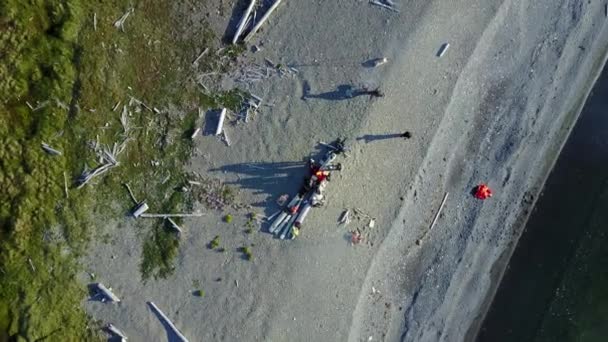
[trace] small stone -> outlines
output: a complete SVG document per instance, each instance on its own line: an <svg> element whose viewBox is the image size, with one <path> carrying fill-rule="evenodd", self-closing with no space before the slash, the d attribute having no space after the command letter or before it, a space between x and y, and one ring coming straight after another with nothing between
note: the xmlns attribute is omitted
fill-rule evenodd
<svg viewBox="0 0 608 342"><path fill-rule="evenodd" d="M416 241L416 245L420 246L422 244L422 240L421 239L417 239Z"/></svg>

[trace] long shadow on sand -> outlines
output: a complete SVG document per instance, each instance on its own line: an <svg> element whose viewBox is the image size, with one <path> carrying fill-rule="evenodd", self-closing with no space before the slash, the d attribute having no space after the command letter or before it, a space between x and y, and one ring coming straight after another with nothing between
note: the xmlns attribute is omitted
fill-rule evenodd
<svg viewBox="0 0 608 342"><path fill-rule="evenodd" d="M304 81L303 88L303 93L301 99L305 100L313 98L325 100L336 101L352 99L356 97L366 95L371 96L370 91L366 90L368 89L357 88L351 85L344 84L339 86L334 90L326 92L315 94L311 94L311 88L309 82Z"/></svg>
<svg viewBox="0 0 608 342"><path fill-rule="evenodd" d="M308 171L305 161L298 161L296 162L280 162L258 163L241 163L226 165L219 168L210 170L211 171L229 172L239 175L239 180L225 183L239 186L244 189L252 189L254 195L264 194L268 195L266 200L252 204L253 206L264 207L267 215L271 214L275 207L274 200L280 195L286 193L290 196L300 188Z"/></svg>
<svg viewBox="0 0 608 342"><path fill-rule="evenodd" d="M395 133L391 134L367 134L360 137L357 137L356 140L359 141L363 140L365 143L369 143L374 141L390 139L399 138L404 139L403 133Z"/></svg>

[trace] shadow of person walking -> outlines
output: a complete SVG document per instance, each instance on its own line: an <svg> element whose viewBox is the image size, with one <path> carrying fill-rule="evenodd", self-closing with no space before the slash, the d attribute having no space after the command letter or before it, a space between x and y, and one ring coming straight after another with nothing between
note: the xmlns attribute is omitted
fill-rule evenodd
<svg viewBox="0 0 608 342"><path fill-rule="evenodd" d="M383 97L384 95L378 88L371 90L364 87L362 88L356 88L351 85L345 85L347 84L339 85L335 90L316 94L312 94L310 85L308 81L304 81L303 88L303 94L301 98L304 100L311 98L314 98L326 100L334 100L332 101L352 99L359 96L368 95L372 98L375 97Z"/></svg>
<svg viewBox="0 0 608 342"><path fill-rule="evenodd" d="M374 141L390 139L397 138L409 139L411 137L411 133L407 132L402 133L382 134L367 134L356 138L357 142L362 140L366 143L372 142Z"/></svg>

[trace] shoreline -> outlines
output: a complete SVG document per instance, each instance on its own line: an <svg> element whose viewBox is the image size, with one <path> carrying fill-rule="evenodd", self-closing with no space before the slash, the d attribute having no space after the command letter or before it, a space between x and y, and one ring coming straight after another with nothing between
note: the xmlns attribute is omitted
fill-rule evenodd
<svg viewBox="0 0 608 342"><path fill-rule="evenodd" d="M502 257L495 264L501 271L495 275L489 293L485 299L480 312L480 316L471 327L465 340L470 341L477 340L482 326L491 308L499 288L503 280L508 267L509 267L509 262L518 247L518 242L522 236L539 198L538 193L531 205L532 210L530 210L521 223L520 235L516 239L517 242L510 248L505 251L506 255ZM563 142L553 160L550 164L550 170L542 182L539 193L543 191L546 183L549 178L561 155L563 148L568 143L568 138L574 129L585 107L585 105L593 91L608 61L608 44L605 45L602 60L597 68L597 72L590 80L589 85L579 101L583 104L573 111L577 113L573 119L569 129L564 135Z"/></svg>

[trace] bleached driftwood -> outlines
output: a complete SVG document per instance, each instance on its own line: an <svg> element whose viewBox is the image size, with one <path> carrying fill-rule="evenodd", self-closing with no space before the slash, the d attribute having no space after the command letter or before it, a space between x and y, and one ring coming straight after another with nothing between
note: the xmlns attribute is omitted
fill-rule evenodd
<svg viewBox="0 0 608 342"><path fill-rule="evenodd" d="M130 98L129 105L133 105L133 103L135 103L142 106L147 109L151 112L154 112L152 108L148 106L142 101L131 96Z"/></svg>
<svg viewBox="0 0 608 342"><path fill-rule="evenodd" d="M68 189L67 176L65 172L63 173L64 179L64 190L66 198L70 198L69 197Z"/></svg>
<svg viewBox="0 0 608 342"><path fill-rule="evenodd" d="M444 195L443 199L437 212L436 213L434 218L429 228L429 231L432 230L437 221L442 210L447 200L449 194L447 191Z"/></svg>
<svg viewBox="0 0 608 342"><path fill-rule="evenodd" d="M176 222L169 217L167 217L168 222L170 223L173 228L181 234L182 232L182 230Z"/></svg>
<svg viewBox="0 0 608 342"><path fill-rule="evenodd" d="M53 148L47 144L43 142L41 145L42 149L46 152L51 155L62 155L62 152Z"/></svg>
<svg viewBox="0 0 608 342"><path fill-rule="evenodd" d="M398 13L400 11L395 8L394 7L392 3L387 1L383 2L376 0L370 0L369 3L373 5L379 6L387 9Z"/></svg>
<svg viewBox="0 0 608 342"><path fill-rule="evenodd" d="M437 57L442 57L446 52L450 46L450 45L451 44L447 43L442 44L442 45L437 53Z"/></svg>
<svg viewBox="0 0 608 342"><path fill-rule="evenodd" d="M32 261L31 258L28 258L28 261L31 268L34 273L36 272L36 270Z"/></svg>
<svg viewBox="0 0 608 342"><path fill-rule="evenodd" d="M219 135L221 134L223 130L223 126L226 115L227 109L225 108L223 108L220 114L220 115L217 128L215 134L215 135Z"/></svg>
<svg viewBox="0 0 608 342"><path fill-rule="evenodd" d="M127 335L126 337L125 333L120 330L115 326L112 324L110 323L106 325L105 328L109 333L123 340L124 341L128 340Z"/></svg>
<svg viewBox="0 0 608 342"><path fill-rule="evenodd" d="M121 103L121 101L118 101L113 108L112 111L116 111Z"/></svg>
<svg viewBox="0 0 608 342"><path fill-rule="evenodd" d="M170 319L152 302L148 302L148 303L157 314L163 319L165 324L169 327L182 342L189 342L187 338L181 333Z"/></svg>
<svg viewBox="0 0 608 342"><path fill-rule="evenodd" d="M130 9L125 12L114 24L114 25L117 29L121 29L124 33L124 23L128 17L134 10L133 8Z"/></svg>
<svg viewBox="0 0 608 342"><path fill-rule="evenodd" d="M140 217L145 218L159 218L180 217L200 217L206 215L203 213L173 213L175 214L169 213L165 214L159 213L160 214L153 213L155 214L148 214L144 213L140 215Z"/></svg>
<svg viewBox="0 0 608 342"><path fill-rule="evenodd" d="M191 136L191 139L193 139L197 136L201 129L200 128L196 128Z"/></svg>
<svg viewBox="0 0 608 342"><path fill-rule="evenodd" d="M132 216L136 218L140 217L144 217L141 215L146 215L144 214L149 208L149 207L146 202L142 202L136 206L132 212Z"/></svg>
<svg viewBox="0 0 608 342"><path fill-rule="evenodd" d="M120 300L111 290L101 283L94 283L95 288L98 290L98 294L102 296L102 301L104 302L107 300L113 302L120 302Z"/></svg>
<svg viewBox="0 0 608 342"><path fill-rule="evenodd" d="M139 201L137 201L136 197L135 197L133 192L128 183L123 183L123 184L126 188L127 189L131 199L136 205L139 204Z"/></svg>
<svg viewBox="0 0 608 342"><path fill-rule="evenodd" d="M123 107L122 113L120 117L120 121L123 128L125 134L128 133L129 129L128 122L128 109L126 105Z"/></svg>
<svg viewBox="0 0 608 342"><path fill-rule="evenodd" d="M198 57L194 60L192 64L193 66L197 64L200 59L209 51L209 50L208 46L205 50L200 53Z"/></svg>
<svg viewBox="0 0 608 342"><path fill-rule="evenodd" d="M93 23L94 31L97 31L97 17L96 13L94 13L93 18Z"/></svg>
<svg viewBox="0 0 608 342"><path fill-rule="evenodd" d="M270 16L274 10L278 7L282 0L276 0L275 2L264 15L260 20L244 38L243 40L244 42L248 42L253 36L261 27Z"/></svg>
<svg viewBox="0 0 608 342"><path fill-rule="evenodd" d="M226 144L226 145L230 147L231 146L231 142L225 130L224 132L223 130L222 135L222 139Z"/></svg>
<svg viewBox="0 0 608 342"><path fill-rule="evenodd" d="M240 35L245 27L248 20L249 16L255 5L255 0L251 0L251 1L240 21L238 25L237 30L234 37L233 36L232 44L234 44L237 42Z"/></svg>
<svg viewBox="0 0 608 342"><path fill-rule="evenodd" d="M339 223L341 224L348 225L350 222L350 210L348 209L346 209L341 215L339 219Z"/></svg>
<svg viewBox="0 0 608 342"><path fill-rule="evenodd" d="M25 101L26 105L31 109L29 110L33 110L35 108L27 101Z"/></svg>
<svg viewBox="0 0 608 342"><path fill-rule="evenodd" d="M91 170L86 169L79 177L76 182L78 184L77 188L81 188L92 179L106 172L112 168L120 165L116 158L119 154L123 152L126 146L128 139L119 144L114 143L112 150L107 147L100 151L97 151L101 162L101 164L95 168Z"/></svg>
<svg viewBox="0 0 608 342"><path fill-rule="evenodd" d="M372 61L372 63L373 67L377 67L387 63L388 61L388 59L384 57L385 58L378 58Z"/></svg>

